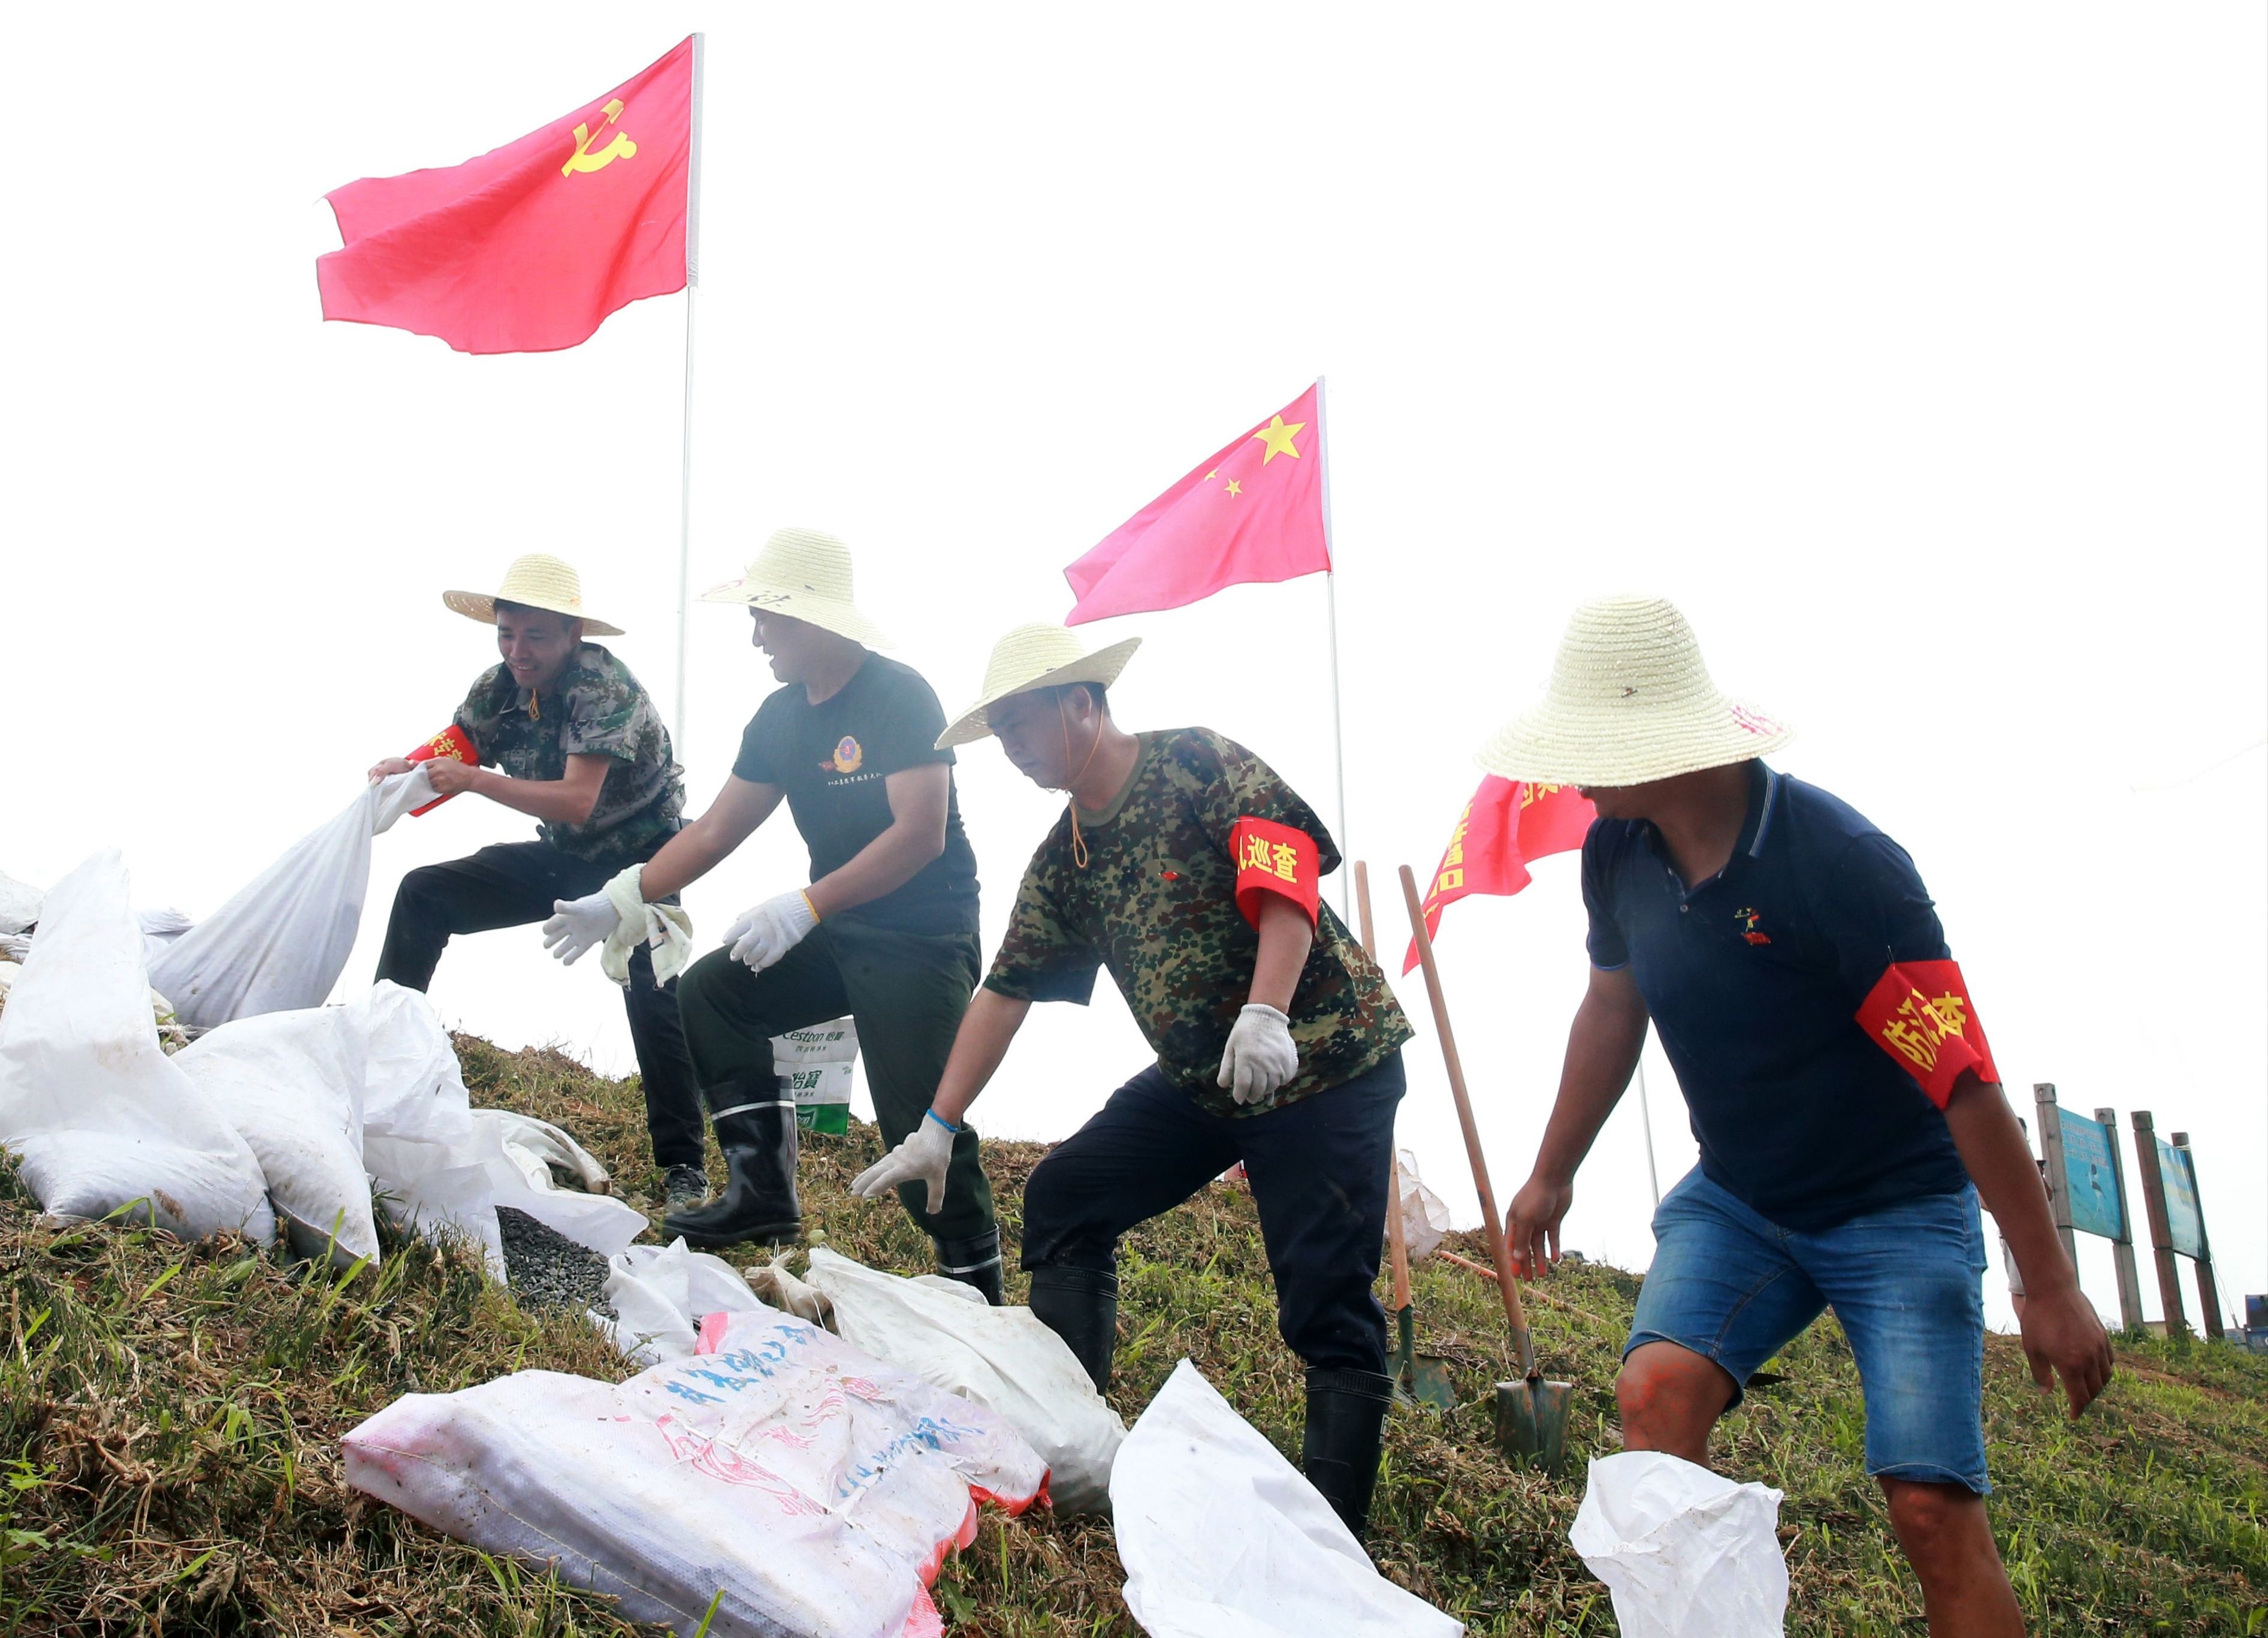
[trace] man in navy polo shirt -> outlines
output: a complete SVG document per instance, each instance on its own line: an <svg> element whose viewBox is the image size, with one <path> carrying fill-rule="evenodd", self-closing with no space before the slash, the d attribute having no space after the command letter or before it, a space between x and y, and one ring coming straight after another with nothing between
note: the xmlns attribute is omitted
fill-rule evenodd
<svg viewBox="0 0 2268 1638"><path fill-rule="evenodd" d="M1850 1341L1865 1388L1867 1470L1883 1486L1895 1532L1921 1583L1933 1634L2021 1634L2023 1623L1989 1527L1981 1418L1983 1199L2011 1245L2028 1288L2021 1342L2043 1390L2060 1375L2074 1417L2102 1390L2112 1370L2109 1339L2059 1245L2036 1169L1926 891L1905 852L1837 797L1768 769L1759 759L1793 737L1783 726L1717 693L1682 615L1666 601L1616 597L1580 609L1563 643L1545 704L1494 736L1480 761L1506 778L1578 785L1599 810L1582 855L1593 974L1572 1029L1560 1089L1531 1176L1511 1203L1507 1236L1515 1268L1539 1273L1556 1257L1574 1174L1631 1077L1652 1019L1688 1100L1701 1162L1661 1200L1653 1224L1657 1243L1616 1383L1626 1445L1705 1464L1708 1433L1754 1371L1830 1305Z"/></svg>

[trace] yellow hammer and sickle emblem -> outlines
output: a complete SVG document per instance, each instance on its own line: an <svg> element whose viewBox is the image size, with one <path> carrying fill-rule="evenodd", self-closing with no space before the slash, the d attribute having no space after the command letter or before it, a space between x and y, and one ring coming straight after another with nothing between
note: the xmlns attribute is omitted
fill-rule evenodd
<svg viewBox="0 0 2268 1638"><path fill-rule="evenodd" d="M589 151L592 134L587 124L578 123L574 129L576 149L562 167L562 176L599 171L618 159L632 158L637 151L637 144L626 133L617 130L608 145L595 153ZM614 124L623 112L624 104L617 98L604 104L605 118L599 129L602 130Z"/></svg>

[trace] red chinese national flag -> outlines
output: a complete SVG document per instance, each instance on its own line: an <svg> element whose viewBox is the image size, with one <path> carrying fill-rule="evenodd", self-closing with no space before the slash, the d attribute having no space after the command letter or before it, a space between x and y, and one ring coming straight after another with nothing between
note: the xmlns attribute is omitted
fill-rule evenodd
<svg viewBox="0 0 2268 1638"><path fill-rule="evenodd" d="M1186 606L1232 584L1284 580L1330 568L1322 505L1322 449L1319 383L1278 413L1221 449L1064 571L1078 601L1064 623Z"/></svg>
<svg viewBox="0 0 2268 1638"><path fill-rule="evenodd" d="M1472 893L1512 896L1526 887L1531 879L1526 862L1546 855L1580 848L1596 812L1592 803L1570 786L1533 785L1487 775L1461 815L1422 906L1429 937L1438 931L1443 906ZM1414 938L1405 958L1404 975L1419 963Z"/></svg>
<svg viewBox="0 0 2268 1638"><path fill-rule="evenodd" d="M633 79L523 138L456 166L355 181L329 193L344 246L317 261L324 318L384 325L438 337L458 350L475 354L560 350L583 343L610 314L634 300L685 288L695 45L691 37Z"/></svg>

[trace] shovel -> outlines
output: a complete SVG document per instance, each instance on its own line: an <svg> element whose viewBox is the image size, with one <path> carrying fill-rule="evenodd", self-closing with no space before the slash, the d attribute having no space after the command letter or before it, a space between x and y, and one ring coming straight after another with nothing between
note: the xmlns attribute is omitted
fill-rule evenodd
<svg viewBox="0 0 2268 1638"><path fill-rule="evenodd" d="M1397 1404L1424 1403L1442 1410L1454 1409L1458 1400L1446 1360L1416 1354L1414 1310L1410 1287L1406 1224L1403 1207L1398 1153L1389 1143L1388 1238L1396 1344L1388 1363ZM1355 861L1354 881L1363 948L1375 961L1376 948L1366 862Z"/></svg>
<svg viewBox="0 0 2268 1638"><path fill-rule="evenodd" d="M1499 1448L1514 1461L1557 1475L1565 1462L1572 1383L1544 1380L1535 1360L1531 1333L1523 1310L1501 1221L1498 1217L1414 877L1409 867L1403 865L1399 873L1449 1081L1473 1173L1492 1263L1502 1274L1497 1282L1504 1302L1521 1380L1495 1384L1495 1426Z"/></svg>

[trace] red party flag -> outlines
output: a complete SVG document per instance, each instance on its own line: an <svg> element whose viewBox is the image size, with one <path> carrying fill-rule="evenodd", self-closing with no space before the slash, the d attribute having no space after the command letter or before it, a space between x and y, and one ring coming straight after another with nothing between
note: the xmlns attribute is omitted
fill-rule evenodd
<svg viewBox="0 0 2268 1638"><path fill-rule="evenodd" d="M1279 581L1331 568L1322 508L1322 453L1319 382L1278 413L1221 449L1064 571L1078 601L1064 623L1072 624L1118 615L1182 607L1234 583Z"/></svg>
<svg viewBox="0 0 2268 1638"><path fill-rule="evenodd" d="M526 136L457 166L354 181L329 193L344 247L317 260L324 318L395 327L438 337L458 350L475 354L560 350L584 343L608 316L630 301L685 289L696 41L690 37L633 79Z"/></svg>
<svg viewBox="0 0 2268 1638"><path fill-rule="evenodd" d="M1523 889L1531 880L1526 861L1580 847L1595 814L1594 806L1571 786L1533 784L1487 775L1461 815L1422 906L1429 938L1438 931L1442 910L1448 904L1473 893L1511 896ZM1419 963L1414 937L1405 957L1404 975Z"/></svg>

